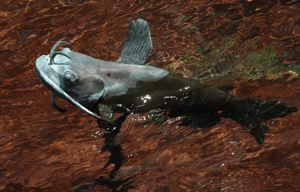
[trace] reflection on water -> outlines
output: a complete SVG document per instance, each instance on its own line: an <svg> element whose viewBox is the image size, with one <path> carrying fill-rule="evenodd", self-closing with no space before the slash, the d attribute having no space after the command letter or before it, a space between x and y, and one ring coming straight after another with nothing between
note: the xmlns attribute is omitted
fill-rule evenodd
<svg viewBox="0 0 300 192"><path fill-rule="evenodd" d="M257 145L251 136L236 123L228 119L221 119L221 122L209 129L194 129L180 125L180 119L170 119L160 125L134 121L141 116L134 115L130 116L114 138L114 145L122 148L122 165L115 162L108 163L112 155L110 150L100 150L106 143L102 136L106 134L98 125L95 120L66 103L61 104L69 109L66 113L59 113L50 106L50 93L35 76L34 62L38 55L46 54L57 40L65 39L73 42L72 49L103 59L116 60L118 56L127 32L128 20L141 17L149 21L156 53L149 62L155 65L165 67L181 75L189 77L236 77L263 77L270 80L248 81L236 85L235 94L280 100L300 108L300 80L293 80L299 71L299 2L291 0L269 1L199 0L153 1L127 0L115 2L106 0L98 1L60 0L46 1L28 0L0 2L0 37L1 41L0 52L0 191L26 191L31 190L54 191L63 191L80 186L92 186L90 190L105 191L112 189L118 183L116 190L129 183L129 191L220 191L297 191L299 187L300 133L298 128L300 123L299 112L282 119L275 119L268 123L271 129L263 145ZM281 80L273 81L277 73L281 74ZM213 71L206 65L214 63ZM113 172L113 179L104 180L110 177ZM237 75L231 71L238 71Z"/></svg>

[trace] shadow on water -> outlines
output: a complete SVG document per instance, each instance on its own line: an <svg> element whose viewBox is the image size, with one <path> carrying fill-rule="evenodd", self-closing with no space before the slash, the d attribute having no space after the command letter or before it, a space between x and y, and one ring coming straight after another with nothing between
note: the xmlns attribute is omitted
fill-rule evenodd
<svg viewBox="0 0 300 192"><path fill-rule="evenodd" d="M98 123L99 127L104 127L105 131L104 135L105 143L104 147L102 147L101 152L108 151L110 152L110 156L108 161L103 168L103 169L110 165L110 164L114 164L114 168L108 176L109 177L104 177L102 176L98 178L92 183L85 184L77 186L74 190L74 191L78 192L82 192L87 191L96 187L97 186L104 186L108 188L113 192L117 192L119 191L124 192L128 191L129 188L131 188L131 182L132 178L128 178L123 180L120 180L115 178L122 164L125 160L126 158L123 153L121 145L115 142L115 138L119 132L123 122L124 122L127 116L128 115L124 115L120 117L117 120L112 123L111 123L104 121L98 120Z"/></svg>
<svg viewBox="0 0 300 192"><path fill-rule="evenodd" d="M295 107L287 105L283 103L275 101L254 99L242 99L233 103L231 107L227 111L221 112L218 111L214 112L206 112L208 113L198 112L195 108L191 114L191 112L182 114L184 117L181 125L188 125L194 128L208 128L213 126L220 122L220 117L231 118L238 122L251 133L259 144L264 143L265 135L269 129L264 123L266 121L277 117L281 117L298 110ZM123 153L121 144L116 143L115 138L120 131L120 129L128 114L124 114L117 119L112 123L98 120L98 125L105 128L105 132L104 136L105 140L105 144L101 151L110 151L110 156L108 161L103 168L105 168L111 164L114 164L114 168L107 177L99 177L92 183L81 185L75 188L75 191L80 192L89 190L94 188L97 186L103 186L109 188L112 192L119 191L126 192L131 186L133 178L128 178L121 180L116 178L116 176L126 158ZM170 117L175 117L179 115L179 113L174 112L167 115ZM194 108L200 107L197 104Z"/></svg>

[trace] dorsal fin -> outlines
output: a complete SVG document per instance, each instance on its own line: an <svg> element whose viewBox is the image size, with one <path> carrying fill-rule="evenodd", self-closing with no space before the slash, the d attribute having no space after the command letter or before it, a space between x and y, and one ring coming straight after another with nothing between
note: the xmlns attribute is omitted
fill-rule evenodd
<svg viewBox="0 0 300 192"><path fill-rule="evenodd" d="M152 50L152 43L149 25L148 25L147 21L146 21L142 19L137 19L136 21L132 21L129 27L128 35L123 48L120 56L117 61L117 62L127 64L134 64L141 65L145 64L146 61Z"/></svg>

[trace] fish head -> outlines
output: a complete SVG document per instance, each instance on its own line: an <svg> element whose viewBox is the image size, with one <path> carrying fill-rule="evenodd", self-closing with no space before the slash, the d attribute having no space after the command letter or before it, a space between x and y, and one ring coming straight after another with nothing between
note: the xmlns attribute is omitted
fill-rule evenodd
<svg viewBox="0 0 300 192"><path fill-rule="evenodd" d="M54 45L49 55L42 55L36 59L35 66L37 74L39 78L44 84L47 87L52 91L55 96L58 96L64 99L78 107L82 110L95 117L101 118L89 110L104 94L104 81L99 74L96 73L96 65L89 65L87 59L81 60L77 53L68 48L64 48L57 52L57 46L59 45Z"/></svg>

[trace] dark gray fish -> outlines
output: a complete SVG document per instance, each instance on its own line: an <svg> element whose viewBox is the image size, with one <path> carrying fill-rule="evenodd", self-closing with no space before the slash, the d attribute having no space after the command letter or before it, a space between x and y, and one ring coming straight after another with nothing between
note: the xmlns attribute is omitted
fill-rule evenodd
<svg viewBox="0 0 300 192"><path fill-rule="evenodd" d="M163 69L151 66L145 65L146 60L152 49L152 44L150 32L148 24L145 20L139 19L132 22L128 33L128 37L126 41L120 57L117 62L100 60L71 50L70 48L64 48L59 50L61 46L70 44L64 41L57 42L52 48L49 55L43 55L37 58L36 63L36 71L39 77L47 87L51 89L54 95L52 102L53 106L60 111L65 111L56 105L55 100L56 95L68 101L89 114L100 119L98 115L88 109L89 107L93 105L101 98L108 98L113 96L125 94L130 88L134 88L138 82L151 82L159 80L166 76L169 72Z"/></svg>
<svg viewBox="0 0 300 192"><path fill-rule="evenodd" d="M159 119L165 119L157 117L157 115L168 111L169 116L176 116L183 115L187 117L187 122L191 119L199 122L203 122L207 121L209 126L213 122L217 122L219 116L228 117L237 121L243 126L247 128L256 138L257 142L262 143L265 135L269 128L262 123L266 120L286 115L297 110L295 107L289 106L281 102L255 99L244 99L228 94L232 86L228 85L219 87L215 87L202 84L195 80L181 78L174 75L163 69L147 65L144 65L148 57L152 50L152 44L149 26L145 20L138 19L130 24L128 35L121 53L120 57L116 62L97 59L71 50L70 48L59 48L70 43L63 41L57 42L52 48L49 55L42 55L36 61L36 70L39 77L47 87L51 89L53 93L52 102L53 107L60 111L66 111L55 103L55 97L58 96L68 101L95 118L104 120L112 123L115 112L128 113L135 113L152 111L152 115ZM158 108L158 112L153 113Z"/></svg>

